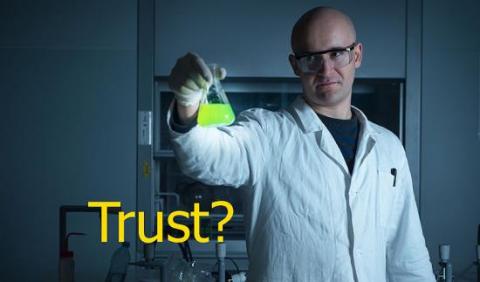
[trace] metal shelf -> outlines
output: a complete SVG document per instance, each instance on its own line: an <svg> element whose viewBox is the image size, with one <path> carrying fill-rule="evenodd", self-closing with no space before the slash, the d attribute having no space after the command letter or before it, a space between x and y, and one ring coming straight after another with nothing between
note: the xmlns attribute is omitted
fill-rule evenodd
<svg viewBox="0 0 480 282"><path fill-rule="evenodd" d="M166 158L174 158L175 156L173 151L171 150L161 150L153 153L153 156L154 160L160 160Z"/></svg>

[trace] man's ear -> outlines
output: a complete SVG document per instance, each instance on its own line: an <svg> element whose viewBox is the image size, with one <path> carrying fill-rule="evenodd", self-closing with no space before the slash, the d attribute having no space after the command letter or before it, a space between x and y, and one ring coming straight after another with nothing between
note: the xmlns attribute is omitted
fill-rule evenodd
<svg viewBox="0 0 480 282"><path fill-rule="evenodd" d="M293 71L297 76L300 76L300 72L297 66L297 64L295 56L292 54L290 54L289 57L289 61Z"/></svg>
<svg viewBox="0 0 480 282"><path fill-rule="evenodd" d="M361 65L362 60L363 56L363 45L360 43L358 43L354 49L354 62L355 68L359 68Z"/></svg>

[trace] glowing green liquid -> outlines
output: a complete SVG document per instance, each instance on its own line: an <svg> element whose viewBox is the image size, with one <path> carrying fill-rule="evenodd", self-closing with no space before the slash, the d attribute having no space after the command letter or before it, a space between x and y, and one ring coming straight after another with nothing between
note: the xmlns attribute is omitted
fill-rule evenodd
<svg viewBox="0 0 480 282"><path fill-rule="evenodd" d="M226 126L232 124L235 119L235 116L232 109L230 104L201 104L199 110L197 119L197 123L201 126L207 127Z"/></svg>

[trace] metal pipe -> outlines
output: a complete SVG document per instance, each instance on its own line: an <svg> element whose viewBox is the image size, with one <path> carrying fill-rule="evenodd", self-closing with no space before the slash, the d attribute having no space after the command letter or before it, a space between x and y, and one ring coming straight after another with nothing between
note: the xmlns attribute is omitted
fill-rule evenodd
<svg viewBox="0 0 480 282"><path fill-rule="evenodd" d="M225 263L226 251L226 247L225 243L217 243L216 246L216 253L218 265L218 282L225 282Z"/></svg>
<svg viewBox="0 0 480 282"><path fill-rule="evenodd" d="M439 275L437 277L437 281L446 282L453 282L453 268L451 263L450 262L450 245L440 245L439 248L440 258L440 262L439 264L441 268L440 271Z"/></svg>
<svg viewBox="0 0 480 282"><path fill-rule="evenodd" d="M477 282L480 282L480 224L478 225L477 238L477 246L476 251L477 259L476 263L477 269Z"/></svg>
<svg viewBox="0 0 480 282"><path fill-rule="evenodd" d="M86 206L80 205L64 205L60 206L59 213L59 253L60 255L68 250L67 237L66 227L67 215L68 213L77 212L90 212L88 213L94 212L100 214L100 208L94 208ZM109 214L117 214L122 209L118 208L109 208L108 211Z"/></svg>

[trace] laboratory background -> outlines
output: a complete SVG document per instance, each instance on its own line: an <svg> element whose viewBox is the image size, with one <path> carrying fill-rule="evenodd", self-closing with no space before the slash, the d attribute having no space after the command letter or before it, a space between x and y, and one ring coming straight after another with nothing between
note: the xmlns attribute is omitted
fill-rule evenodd
<svg viewBox="0 0 480 282"><path fill-rule="evenodd" d="M479 281L480 201L480 0L397 0L279 1L109 0L65 1L1 0L0 5L0 194L1 220L0 231L0 281L86 281L170 281L168 271L205 272L203 279L181 281L215 281L222 271L231 281L243 281L248 271L242 208L242 191L209 186L182 175L175 161L167 136L166 112L173 95L168 87L167 77L177 58L193 50L207 61L225 67L229 74L222 84L236 113L253 106L274 110L287 106L302 89L288 63L291 28L299 16L309 9L320 5L336 7L352 17L357 30L357 38L364 46L363 62L353 87L353 103L365 111L369 118L393 131L402 141L407 153L424 234L435 274L452 273L457 281ZM226 244L201 244L191 240L183 244L170 243L144 244L138 240L135 221L126 221L124 245L116 242L119 209L111 209L108 218L108 244L100 241L100 213L86 205L90 201L119 201L123 211L144 211L146 216L145 231L152 233L156 227L155 215L157 211L191 210L195 201L205 208L219 198L231 202L237 211L223 232ZM220 209L202 223L213 237L220 233L215 226L226 216ZM197 261L194 268L185 261Z"/></svg>

